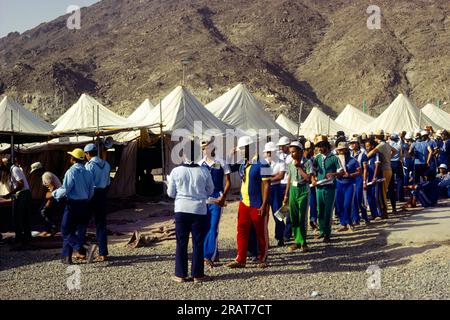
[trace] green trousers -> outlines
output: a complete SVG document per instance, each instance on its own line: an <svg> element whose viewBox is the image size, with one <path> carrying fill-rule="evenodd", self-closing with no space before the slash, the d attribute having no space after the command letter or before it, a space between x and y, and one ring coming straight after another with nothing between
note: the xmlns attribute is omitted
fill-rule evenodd
<svg viewBox="0 0 450 320"><path fill-rule="evenodd" d="M293 232L295 243L299 245L303 245L306 244L307 228L307 221L309 202L309 190L308 186L303 184L298 186L299 187L290 186L289 199L290 218L291 226Z"/></svg>
<svg viewBox="0 0 450 320"><path fill-rule="evenodd" d="M328 188L317 188L317 206L319 227L320 235L329 237L331 234L331 227L332 215L335 203L336 189L327 187Z"/></svg>

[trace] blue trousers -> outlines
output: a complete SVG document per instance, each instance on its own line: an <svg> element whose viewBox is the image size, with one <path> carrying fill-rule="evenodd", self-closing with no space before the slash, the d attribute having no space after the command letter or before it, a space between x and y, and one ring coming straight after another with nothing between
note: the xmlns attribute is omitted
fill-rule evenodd
<svg viewBox="0 0 450 320"><path fill-rule="evenodd" d="M64 212L61 223L61 232L63 240L62 255L63 258L72 256L73 250L79 251L83 244L83 239L78 235L77 231L81 225L85 223L86 219L89 215L89 202L86 200L68 200L65 207Z"/></svg>
<svg viewBox="0 0 450 320"><path fill-rule="evenodd" d="M309 208L310 212L310 221L313 222L317 223L317 203L316 188L314 187L313 186L310 190Z"/></svg>
<svg viewBox="0 0 450 320"><path fill-rule="evenodd" d="M405 175L404 173L403 185L406 186L411 184L409 181L410 178L414 177L414 159L411 157L407 158L405 158L404 169Z"/></svg>
<svg viewBox="0 0 450 320"><path fill-rule="evenodd" d="M367 187L367 199L371 214L373 218L375 218L381 216L381 212L380 201L379 196L380 198L380 193L379 188L380 190L379 184L375 184Z"/></svg>
<svg viewBox="0 0 450 320"><path fill-rule="evenodd" d="M285 229L285 225L284 221L280 221L276 218L275 217L274 213L278 211L282 206L284 195L284 193L282 189L281 184L274 184L276 185L271 185L270 190L270 203L272 211L272 215L274 219L275 223L275 239L278 240L283 240L284 236Z"/></svg>
<svg viewBox="0 0 450 320"><path fill-rule="evenodd" d="M91 208L94 215L96 228L96 239L98 243L99 249L99 256L108 256L107 239L107 230L106 209L107 193L107 189L95 189L93 197L91 201Z"/></svg>
<svg viewBox="0 0 450 320"><path fill-rule="evenodd" d="M348 182L350 183L344 183L337 181L336 198L336 208L337 214L340 220L340 225L344 226L352 224L352 216L353 208L355 200L356 187L354 183Z"/></svg>
<svg viewBox="0 0 450 320"><path fill-rule="evenodd" d="M176 212L175 217L176 242L175 269L175 276L184 278L188 277L188 243L190 234L192 234L192 245L193 249L192 258L192 264L191 273L193 278L200 278L204 276L204 241L207 230L207 216L188 213Z"/></svg>
<svg viewBox="0 0 450 320"><path fill-rule="evenodd" d="M287 240L291 239L292 235L292 229L289 215L287 215L285 222L284 239ZM284 196L286 189L286 185L284 184L280 184L280 191Z"/></svg>
<svg viewBox="0 0 450 320"><path fill-rule="evenodd" d="M363 220L368 221L367 210L364 204L363 191L363 178L360 176L356 178L356 183L355 200L353 208L352 221L356 223L357 222L359 222L361 218L362 217ZM359 213L362 213L360 217Z"/></svg>
<svg viewBox="0 0 450 320"><path fill-rule="evenodd" d="M218 231L222 210L220 206L213 204L209 204L207 207L207 232L204 243L204 258L209 260L214 261L219 254L218 249ZM214 194L213 197L217 197Z"/></svg>

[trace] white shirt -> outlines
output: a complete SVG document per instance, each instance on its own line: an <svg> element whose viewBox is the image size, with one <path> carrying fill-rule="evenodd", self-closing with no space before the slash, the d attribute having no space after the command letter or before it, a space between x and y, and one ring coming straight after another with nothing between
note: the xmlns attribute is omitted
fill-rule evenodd
<svg viewBox="0 0 450 320"><path fill-rule="evenodd" d="M290 164L293 160L290 154L285 153L281 152L279 154L279 158L283 163L284 161L285 168L285 172L289 163ZM288 176L286 173L284 177L280 182L281 184L286 185L288 181Z"/></svg>
<svg viewBox="0 0 450 320"><path fill-rule="evenodd" d="M213 181L210 173L207 168L199 166L193 167L180 166L173 169L169 177L167 193L170 198L175 198L175 207L174 212L178 212L205 215L207 214L207 208L206 201L209 195L213 193L214 189Z"/></svg>
<svg viewBox="0 0 450 320"><path fill-rule="evenodd" d="M285 172L287 171L287 167L284 161L279 160L275 161L267 158L268 159L264 159L270 164L272 171L272 176L273 176L281 172ZM274 181L276 182L272 182L271 185L277 185L281 183L281 181ZM285 179L286 177L286 173L284 178Z"/></svg>
<svg viewBox="0 0 450 320"><path fill-rule="evenodd" d="M24 173L21 168L15 165L13 165L11 169L11 172L10 181L13 188L14 189L16 189L18 187L19 181L21 181L22 180L24 185L22 189L18 191L30 190L29 189L29 185Z"/></svg>

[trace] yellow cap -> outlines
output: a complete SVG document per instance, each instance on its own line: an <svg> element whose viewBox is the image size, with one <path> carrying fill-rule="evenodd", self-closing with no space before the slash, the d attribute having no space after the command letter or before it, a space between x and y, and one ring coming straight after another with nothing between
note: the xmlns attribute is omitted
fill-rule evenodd
<svg viewBox="0 0 450 320"><path fill-rule="evenodd" d="M75 149L71 152L66 152L70 155L75 158L79 160L84 160L85 154L85 153L82 149L78 148L76 149Z"/></svg>

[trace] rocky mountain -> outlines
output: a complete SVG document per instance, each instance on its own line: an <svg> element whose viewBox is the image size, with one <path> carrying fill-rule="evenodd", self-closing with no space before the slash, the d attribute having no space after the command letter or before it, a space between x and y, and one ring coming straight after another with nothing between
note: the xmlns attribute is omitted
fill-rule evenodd
<svg viewBox="0 0 450 320"><path fill-rule="evenodd" d="M406 93L419 107L428 102L450 101L450 0L377 0L376 4L381 10L381 29L368 29L367 22L372 13L366 13L371 1L362 0L116 0L104 0L81 11L81 30L69 30L66 24L69 14L23 33L12 33L0 40L0 93L14 96L22 103L48 120L54 120L75 102L81 93L87 92L121 115L128 115L147 97L156 103L182 81L182 59L189 58L191 62L186 66L186 85L205 104L240 82L244 82L274 115L283 112L295 120L301 102L305 105L303 119L314 105L334 116L349 103L360 107L364 98L370 114L377 115L401 92Z"/></svg>

